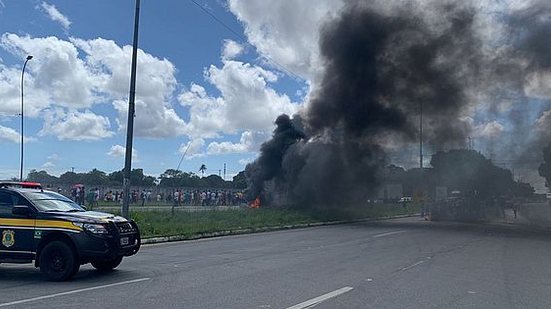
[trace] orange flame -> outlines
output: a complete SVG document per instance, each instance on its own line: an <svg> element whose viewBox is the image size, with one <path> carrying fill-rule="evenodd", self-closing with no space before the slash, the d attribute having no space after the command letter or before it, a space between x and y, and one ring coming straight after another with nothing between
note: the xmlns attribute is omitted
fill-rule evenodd
<svg viewBox="0 0 551 309"><path fill-rule="evenodd" d="M256 197L258 198L254 198L256 199L254 200L249 204L249 208L260 208L261 204L260 197Z"/></svg>

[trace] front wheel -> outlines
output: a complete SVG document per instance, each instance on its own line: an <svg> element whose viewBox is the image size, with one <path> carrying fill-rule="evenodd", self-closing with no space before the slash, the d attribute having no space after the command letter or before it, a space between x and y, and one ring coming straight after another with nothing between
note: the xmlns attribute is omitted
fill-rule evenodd
<svg viewBox="0 0 551 309"><path fill-rule="evenodd" d="M60 241L54 241L47 244L42 250L39 257L40 270L49 280L56 281L64 281L70 279L73 275L77 273L80 266L71 247L64 242Z"/></svg>
<svg viewBox="0 0 551 309"><path fill-rule="evenodd" d="M112 270L118 266L121 262L123 257L121 256L120 256L113 259L97 260L91 262L92 266L98 270L103 271L108 271Z"/></svg>

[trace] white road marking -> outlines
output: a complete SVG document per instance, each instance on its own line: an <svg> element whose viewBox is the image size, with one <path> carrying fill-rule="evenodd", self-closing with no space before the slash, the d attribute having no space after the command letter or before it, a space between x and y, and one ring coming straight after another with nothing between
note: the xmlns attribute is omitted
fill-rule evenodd
<svg viewBox="0 0 551 309"><path fill-rule="evenodd" d="M14 305L31 302L41 300L62 296L74 294L84 292L100 289L112 287L122 285L134 283L150 280L150 278L140 278L142 279L137 279L110 284L92 287L74 290L53 294L36 297L15 301L4 303L0 303L0 307L4 307Z"/></svg>
<svg viewBox="0 0 551 309"><path fill-rule="evenodd" d="M419 265L424 263L425 261L426 260L422 260L420 261L419 261L409 266L405 267L400 270L405 271Z"/></svg>
<svg viewBox="0 0 551 309"><path fill-rule="evenodd" d="M348 292L354 288L352 287L343 287L343 288L327 293L318 297L314 298L293 306L286 308L289 309L299 309L310 308L319 304L320 303L329 299L345 293Z"/></svg>
<svg viewBox="0 0 551 309"><path fill-rule="evenodd" d="M403 233L406 231L404 230L400 230L398 231L389 232L375 235L374 234L373 238L376 238L388 236L396 234Z"/></svg>

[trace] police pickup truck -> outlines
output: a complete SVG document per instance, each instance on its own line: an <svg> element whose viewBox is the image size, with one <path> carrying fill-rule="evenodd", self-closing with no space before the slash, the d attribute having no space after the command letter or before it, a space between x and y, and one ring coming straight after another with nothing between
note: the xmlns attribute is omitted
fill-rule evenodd
<svg viewBox="0 0 551 309"><path fill-rule="evenodd" d="M0 182L0 263L34 263L47 278L54 281L68 280L78 272L80 265L90 263L97 269L103 271L115 269L121 262L123 257L136 254L140 247L141 241L138 227L134 221L110 214L99 212L88 211L63 195L43 189L39 183L25 182Z"/></svg>

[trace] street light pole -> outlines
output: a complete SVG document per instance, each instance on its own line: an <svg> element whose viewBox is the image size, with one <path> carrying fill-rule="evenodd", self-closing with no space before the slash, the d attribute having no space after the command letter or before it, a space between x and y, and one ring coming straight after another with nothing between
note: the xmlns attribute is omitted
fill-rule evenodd
<svg viewBox="0 0 551 309"><path fill-rule="evenodd" d="M419 173L420 181L419 186L420 190L418 194L419 194L419 198L422 205L421 215L426 219L427 211L425 192L426 189L425 184L424 174L423 167L423 103L421 100L419 108L420 113L419 114L419 161L420 175Z"/></svg>
<svg viewBox="0 0 551 309"><path fill-rule="evenodd" d="M419 167L420 166L421 173L422 175L423 167L423 102L420 102L420 108L419 127L419 139L420 163ZM422 176L421 179L422 181Z"/></svg>
<svg viewBox="0 0 551 309"><path fill-rule="evenodd" d="M29 55L28 54L25 61L22 69L21 82L21 127L20 132L21 130L20 161L20 176L19 178L21 182L23 179L23 168L24 146L24 75L27 62L33 58L33 56Z"/></svg>
<svg viewBox="0 0 551 309"><path fill-rule="evenodd" d="M140 0L136 0L135 17L133 40L133 49L131 67L131 73L128 114L127 133L125 156L125 163L123 181L123 193L124 191L123 203L121 211L122 217L129 218L130 185L132 151L134 117L135 107L136 70L137 62L138 36L139 17L140 5Z"/></svg>

